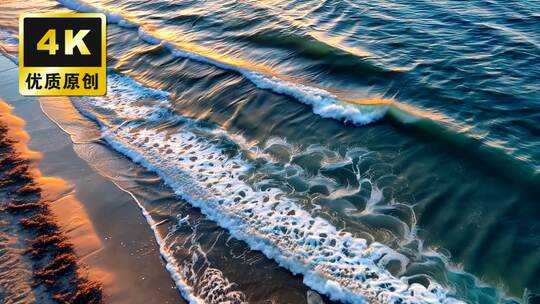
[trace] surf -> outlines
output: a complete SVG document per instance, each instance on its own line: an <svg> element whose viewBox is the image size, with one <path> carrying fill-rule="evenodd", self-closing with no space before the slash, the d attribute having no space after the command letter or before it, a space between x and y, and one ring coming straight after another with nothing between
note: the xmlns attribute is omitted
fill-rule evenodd
<svg viewBox="0 0 540 304"><path fill-rule="evenodd" d="M252 165L239 155L230 156L215 142L193 132L201 132L199 128L191 129L189 119L167 112L167 101L163 94L137 85L134 89L132 81L123 76L113 76L108 79L111 97L116 94L115 88L122 88L125 98L74 98L75 105L83 114L95 120L102 126L103 137L113 148L160 175L168 185L175 189L176 194L200 209L209 218L228 230L232 236L245 242L253 249L261 251L269 258L276 260L282 267L303 275L305 284L333 299L351 303L362 303L366 301L385 302L400 299L406 302L453 303L458 301L448 296L446 290L433 281L428 287L415 283L409 284L391 275L384 267L390 260L397 260L406 263L404 257L384 245L377 243L368 244L364 239L353 237L350 233L338 230L326 220L313 217L279 189L269 188L265 190L254 188L243 181ZM173 124L187 124L180 130L159 131L151 128L152 123L172 120ZM138 106L139 110L133 112L131 96L155 96L153 105ZM109 125L113 120L104 120L92 112L98 109L126 122L120 125ZM138 114L145 118L145 122L136 121Z"/></svg>
<svg viewBox="0 0 540 304"><path fill-rule="evenodd" d="M241 59L217 54L201 46L189 43L179 45L167 40L167 34L180 34L163 32L143 22L110 9L93 5L81 0L59 0L58 2L71 9L83 12L101 12L107 14L109 22L133 30L137 30L139 38L146 43L163 47L175 56L200 62L242 75L258 88L287 96L311 107L313 113L324 118L334 119L355 126L363 126L384 120L394 123L400 130L409 130L412 135L422 137L432 137L437 141L466 143L461 145L470 150L472 155L482 160L487 153L509 161L512 172L523 172L531 180L539 180L537 169L520 160L520 156L515 154L507 144L498 145L497 140L477 137L483 130L478 129L473 125L459 121L436 111L421 108L397 101L392 97L379 97L375 99L354 99L311 85L307 85L273 71L267 67L245 61ZM351 53L319 40L292 36L288 37L263 31L254 33L248 37L240 36L240 38L263 44L276 40L281 42L279 47L289 46L305 49L307 57L311 49L318 53L330 53L331 59L343 52L349 57L347 65L352 64L348 69L366 70L371 74L400 74L404 70L395 71L382 68L365 60L371 58L368 53ZM497 166L493 161L489 167Z"/></svg>
<svg viewBox="0 0 540 304"><path fill-rule="evenodd" d="M175 56L185 58L212 65L219 68L239 73L259 88L288 96L305 104L311 106L314 113L321 116L355 124L361 126L377 121L385 115L386 109L385 105L364 106L343 102L335 95L324 89L293 82L274 72L265 67L245 62L240 59L232 58L216 54L199 46L187 44L183 46L179 46L167 40L164 34L160 34L160 31L151 29L143 23L139 23L132 18L128 18L104 8L95 7L83 1L71 0L59 0L58 2L71 9L83 12L101 12L107 15L108 22L115 23L122 27L137 29L140 39L150 44L161 44Z"/></svg>

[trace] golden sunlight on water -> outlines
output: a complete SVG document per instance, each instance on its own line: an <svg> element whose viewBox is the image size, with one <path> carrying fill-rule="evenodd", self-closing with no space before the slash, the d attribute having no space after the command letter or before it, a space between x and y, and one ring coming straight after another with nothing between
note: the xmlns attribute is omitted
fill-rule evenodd
<svg viewBox="0 0 540 304"><path fill-rule="evenodd" d="M284 270L269 263L306 256L304 249L314 258L300 274L309 277L320 267L324 283L333 281L349 289L337 259L324 264L326 256L305 245L305 240L281 237L281 229L259 232L258 223L271 227L275 218L257 211L256 221L244 220L243 209L222 208L221 195L234 185L253 191L252 200L237 198L229 206L245 203L260 209L268 205L264 190L283 191L277 202L293 202L300 212L289 214L300 218L321 217L332 227L400 252L389 262L369 258L379 269L370 280L381 279L388 269L392 279L416 286L438 291L439 303L451 298L477 303L497 303L523 295L524 290L540 291L535 270L537 248L534 204L537 179L528 168L538 169L538 136L535 83L536 15L531 5L516 2L516 7L475 1L453 5L429 1L405 3L342 1L217 0L213 1L137 0L49 0L46 11L104 12L108 19L108 95L96 98L40 99L41 110L72 138L74 159L62 159L64 164L84 160L108 179L132 185L150 204L139 204L158 241L169 224L181 219L182 228L164 238L166 246L197 235L190 207L202 207L217 218L200 217L232 234L231 239L267 237L269 249L287 253L252 265L228 259L229 244L213 246L208 262L250 299L272 299L288 292L273 287L294 284L298 276L277 280L258 280L263 276L275 278L274 268L288 274L299 272L294 265ZM104 202L96 205L89 177L75 180L47 168L50 150L40 150L43 172L60 175L70 182L41 176L37 166L40 155L24 150L34 161L38 178L53 211L77 245L77 252L89 264L119 249L107 234L118 227L109 208L117 200L101 191ZM0 33L0 51L17 45L15 22L20 11L37 11L40 3L8 9ZM182 274L182 262L192 259L192 251L161 252L170 267L178 267L171 277ZM225 172L218 182L208 182L209 177L233 159L250 174ZM188 198L198 185L209 193L202 201L180 201L167 190ZM108 286L121 282L129 286L131 273L105 267L115 278ZM185 279L176 286L191 288L196 296L208 290ZM304 281L298 292L310 287L328 296L336 296L333 291L319 290L316 283ZM393 292L397 288L373 284L370 293ZM226 216L243 219L233 227L221 221ZM11 124L23 128L25 121L12 117ZM234 235L240 223L250 234ZM43 141L30 127L33 143ZM134 269L139 261L117 267ZM440 252L426 253L423 248L440 248ZM140 234L127 226L128 236ZM223 237L211 232L204 239ZM152 174L151 188L146 180L146 174ZM130 168L120 175L117 166ZM160 286L169 286L169 274ZM197 274L192 280L198 283L203 276ZM64 168L81 170L80 164ZM28 134L17 134L28 143ZM255 289L249 284L265 281ZM171 202L160 198L171 194ZM0 4L0 11L12 5ZM414 303L420 294L414 289ZM247 242L249 254L254 245ZM403 300L410 294L396 295Z"/></svg>
<svg viewBox="0 0 540 304"><path fill-rule="evenodd" d="M292 11L279 8L283 1L275 1L272 0L268 1L248 1L256 6L264 7L272 11L280 11L279 17L295 27L301 28L306 30L308 35L312 37L316 40L334 48L339 49L353 55L360 57L373 57L374 55L366 50L362 49L359 47L354 47L347 45L342 36L331 36L325 33L329 32L322 29L316 29L316 26L318 19L309 17L310 14L324 5L324 1L320 1L319 4L306 3L306 9L298 8Z"/></svg>

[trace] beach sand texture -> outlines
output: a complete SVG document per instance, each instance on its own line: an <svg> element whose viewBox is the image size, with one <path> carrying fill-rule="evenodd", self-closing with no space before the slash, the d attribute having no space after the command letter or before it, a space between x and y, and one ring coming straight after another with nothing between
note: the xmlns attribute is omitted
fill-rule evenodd
<svg viewBox="0 0 540 304"><path fill-rule="evenodd" d="M17 65L0 55L0 86L5 89L0 93L2 118L1 123L10 130L10 138L17 138L12 144L29 166L32 176L31 184L37 185L41 191L42 201L47 202L47 214L51 216L49 224L59 228L62 233L58 240L65 240L65 244L73 244L74 256L70 258L77 264L84 265L81 279L90 276L92 284L103 289L103 295L106 302L123 303L147 303L157 301L161 303L183 303L165 269L150 231L132 198L94 170L78 156L69 137L42 112L38 98L26 98L17 94ZM8 303L46 303L52 297L41 287L33 288L32 262L24 247L32 245L26 241L28 235L11 215L2 212L2 233L0 267L9 267L11 271L3 271L0 280L0 290ZM64 282L69 290L77 290L77 281L72 278ZM41 236L39 232L31 232L31 239ZM68 298L67 303L75 303L72 298ZM2 190L3 206L6 197Z"/></svg>

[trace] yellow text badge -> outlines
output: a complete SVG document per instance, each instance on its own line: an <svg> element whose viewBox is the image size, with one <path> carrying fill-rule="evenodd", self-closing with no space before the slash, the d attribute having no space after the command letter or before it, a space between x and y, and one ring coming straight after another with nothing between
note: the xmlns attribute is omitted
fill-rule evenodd
<svg viewBox="0 0 540 304"><path fill-rule="evenodd" d="M96 13L45 13L41 14L25 14L20 16L19 23L19 90L21 95L44 96L100 96L106 94L106 18L104 14Z"/></svg>

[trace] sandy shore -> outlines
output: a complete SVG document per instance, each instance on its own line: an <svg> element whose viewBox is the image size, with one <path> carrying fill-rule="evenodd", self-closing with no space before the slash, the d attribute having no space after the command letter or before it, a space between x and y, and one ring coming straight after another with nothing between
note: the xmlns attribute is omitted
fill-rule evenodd
<svg viewBox="0 0 540 304"><path fill-rule="evenodd" d="M49 183L45 190L50 196L52 211L75 246L75 251L81 262L87 266L92 279L99 280L103 285L106 303L183 303L159 255L158 248L151 231L132 197L118 188L108 179L98 174L91 166L77 155L82 152L76 149L68 134L63 131L41 111L39 99L23 97L18 94L17 78L18 70L16 65L4 57L0 55L0 98L13 107L13 113L23 119L25 123L24 129L30 136L28 143L30 149L40 153L39 169L44 176L51 176L61 179L65 183ZM70 102L66 99L45 100L41 103Z"/></svg>
<svg viewBox="0 0 540 304"><path fill-rule="evenodd" d="M95 304L104 303L101 283L94 275L92 280L86 267L78 259L73 243L66 235L68 227L62 227L59 220L60 214L53 211L59 204L52 204L62 198L69 188L67 182L61 179L42 176L38 166L41 153L29 150L27 145L29 137L24 129L25 121L11 113L11 108L0 99L0 217L2 233L0 239L0 293L4 303L82 303ZM86 241L93 242L95 235L88 231L92 238ZM81 222L81 227L89 226L87 222Z"/></svg>

